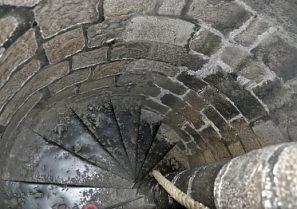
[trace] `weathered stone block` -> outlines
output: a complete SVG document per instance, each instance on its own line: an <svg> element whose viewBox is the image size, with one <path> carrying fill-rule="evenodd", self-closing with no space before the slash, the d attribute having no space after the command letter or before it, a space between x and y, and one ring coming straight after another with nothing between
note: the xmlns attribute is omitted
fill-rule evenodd
<svg viewBox="0 0 297 209"><path fill-rule="evenodd" d="M267 114L264 108L260 102L248 91L242 87L238 84L236 82L232 76L224 73L222 72L218 72L217 74L211 75L205 78L206 81L214 86L220 91L224 94L232 101L242 114L250 120L254 120L263 116Z"/></svg>
<svg viewBox="0 0 297 209"><path fill-rule="evenodd" d="M160 5L158 13L162 15L181 15L182 10L184 7L186 3L186 0L163 0L162 2L161 0L161 5Z"/></svg>
<svg viewBox="0 0 297 209"><path fill-rule="evenodd" d="M270 110L272 110L276 108L280 108L280 107L291 99L291 93L289 89L283 85L279 79L274 79L276 80L264 82L261 86L254 87L253 91L257 96L260 99L267 105Z"/></svg>
<svg viewBox="0 0 297 209"><path fill-rule="evenodd" d="M99 65L94 69L92 78L96 80L101 78L113 75L116 75L126 70L126 67L129 62L130 61L118 61L110 63L107 64Z"/></svg>
<svg viewBox="0 0 297 209"><path fill-rule="evenodd" d="M3 124L8 124L13 114L17 111L19 107L23 105L26 100L36 92L41 89L45 87L69 73L69 66L68 62L63 62L58 64L47 67L49 68L44 69L37 74L18 92L9 102L5 107L0 117L0 123Z"/></svg>
<svg viewBox="0 0 297 209"><path fill-rule="evenodd" d="M233 143L232 143L228 145L228 148L233 158L234 157L235 157L245 154L245 152L242 145L240 141L238 141Z"/></svg>
<svg viewBox="0 0 297 209"><path fill-rule="evenodd" d="M250 46L251 45L257 40L258 36L262 35L264 32L268 30L269 26L268 22L265 21L265 20L258 18L254 18L251 23L250 23L246 29L236 36L234 40L246 47Z"/></svg>
<svg viewBox="0 0 297 209"><path fill-rule="evenodd" d="M82 1L78 0L62 0L64 1L56 0L50 0L41 4L40 4L34 8L35 17L40 26L42 35L45 38L49 38L62 31L72 27L80 24L93 22L98 19L98 12L97 7L100 0L86 0Z"/></svg>
<svg viewBox="0 0 297 209"><path fill-rule="evenodd" d="M155 6L156 0L107 0L105 1L104 2L104 15L109 18L114 17L132 15L136 13L149 13L153 11Z"/></svg>
<svg viewBox="0 0 297 209"><path fill-rule="evenodd" d="M226 1L222 1L200 0L194 0L190 6L187 15L197 20L201 20L206 22L210 24L214 27L219 30L226 35L233 30L239 28L250 16L249 12L245 10L245 9L234 2Z"/></svg>
<svg viewBox="0 0 297 209"><path fill-rule="evenodd" d="M270 79L274 77L275 77L271 71L266 67L264 63L256 61L257 60L249 60L251 61L246 62L242 67L237 73L242 76L258 84L262 82Z"/></svg>
<svg viewBox="0 0 297 209"><path fill-rule="evenodd" d="M151 49L151 45L147 43L131 42L127 43L117 45L112 49L111 54L111 60L118 60L126 58L143 59L148 58Z"/></svg>
<svg viewBox="0 0 297 209"><path fill-rule="evenodd" d="M191 50L195 51L196 52L201 53L205 55L210 56L219 50L221 46L221 38L215 34L209 31L205 30L199 32L199 34L192 39L189 46Z"/></svg>
<svg viewBox="0 0 297 209"><path fill-rule="evenodd" d="M48 86L51 93L52 95L57 94L62 91L72 86L76 85L85 81L88 79L91 73L91 70L89 69L85 69L83 70L79 70L72 73L53 83Z"/></svg>
<svg viewBox="0 0 297 209"><path fill-rule="evenodd" d="M297 76L297 72L296 68L297 64L297 48L293 47L277 36L271 36L263 41L263 42L254 49L251 51L260 59L262 59L265 64L280 77L285 81L289 80Z"/></svg>
<svg viewBox="0 0 297 209"><path fill-rule="evenodd" d="M144 108L148 108L161 113L164 114L166 114L169 110L169 108L154 100L147 98L144 103L143 106L144 104Z"/></svg>
<svg viewBox="0 0 297 209"><path fill-rule="evenodd" d="M178 109L183 107L184 105L183 101L179 98L171 94L166 94L161 98L161 102L166 105L172 108L172 109L176 109L176 108Z"/></svg>
<svg viewBox="0 0 297 209"><path fill-rule="evenodd" d="M11 36L16 29L18 25L18 22L16 18L12 16L6 16L8 17L1 18L0 21L0 26L1 30L0 37L0 46L2 46ZM1 0L0 3L1 5Z"/></svg>
<svg viewBox="0 0 297 209"><path fill-rule="evenodd" d="M126 25L126 21L122 20L116 21L109 21L107 20L101 23L89 26L87 30L88 42L88 47L95 47L100 46L104 44L108 41L114 39L116 42L119 38L121 41L122 37L122 34L125 29Z"/></svg>
<svg viewBox="0 0 297 209"><path fill-rule="evenodd" d="M250 59L251 59L251 55L246 51L238 47L233 46L229 46L224 48L222 53L221 54L221 59L222 61L236 70L240 69L242 65Z"/></svg>
<svg viewBox="0 0 297 209"><path fill-rule="evenodd" d="M209 106L202 111L205 116L218 128L223 138L222 140L225 141L234 141L236 140L236 136L234 131L231 127L224 119L213 107Z"/></svg>
<svg viewBox="0 0 297 209"><path fill-rule="evenodd" d="M124 36L124 40L129 41L150 41L176 45L185 46L187 42L194 30L195 25L189 22L183 20L164 17L148 16L139 16L132 19L130 24L127 26L126 31Z"/></svg>
<svg viewBox="0 0 297 209"><path fill-rule="evenodd" d="M84 48L85 42L82 28L77 28L79 29L72 30L57 36L43 44L44 49L48 58L50 63L55 63L60 61L67 57L68 57L80 51Z"/></svg>
<svg viewBox="0 0 297 209"><path fill-rule="evenodd" d="M249 125L243 118L239 118L239 119L232 121L232 123L231 124L234 129L236 133L239 137L242 144L246 153L252 150L260 148L261 146L259 142L259 137L256 135L255 134L252 129Z"/></svg>
<svg viewBox="0 0 297 209"><path fill-rule="evenodd" d="M196 71L200 69L207 62L201 57L202 56L189 54L184 47L179 46L175 45L163 44L160 43L155 45L150 56L152 58L151 59L164 62L169 63L176 66L184 66L190 69L191 70Z"/></svg>
<svg viewBox="0 0 297 209"><path fill-rule="evenodd" d="M133 61L127 66L126 70L130 72L136 73L140 73L155 72L166 76L173 77L179 72L179 68L175 66L162 62L161 62L150 60L149 60L142 59Z"/></svg>
<svg viewBox="0 0 297 209"><path fill-rule="evenodd" d="M10 79L0 90L0 111L1 111L6 103L24 86L26 82L30 79L39 71L40 65L38 61L34 59L14 74Z"/></svg>
<svg viewBox="0 0 297 209"><path fill-rule="evenodd" d="M79 93L84 93L99 89L107 88L111 87L115 85L115 80L114 76L110 76L110 77L103 78L95 81L85 82L81 84L79 91Z"/></svg>
<svg viewBox="0 0 297 209"><path fill-rule="evenodd" d="M199 132L202 137L207 144L208 145L208 149L210 149L214 157L217 161L229 159L231 158L230 154L227 149L225 145L222 142L219 136L212 127L209 127L204 129L200 132Z"/></svg>
<svg viewBox="0 0 297 209"><path fill-rule="evenodd" d="M192 91L190 91L185 95L184 100L190 104L196 111L200 111L201 110L207 105L203 98L202 98L195 92L191 90Z"/></svg>
<svg viewBox="0 0 297 209"><path fill-rule="evenodd" d="M193 124L196 129L200 129L203 125L205 125L204 121L202 119L202 114L201 116L200 112L196 111L193 107L185 106L185 107L180 110L179 110L182 117L187 120L191 123Z"/></svg>
<svg viewBox="0 0 297 209"><path fill-rule="evenodd" d="M0 5L4 5L19 6L28 7L32 7L39 3L42 0L0 0Z"/></svg>
<svg viewBox="0 0 297 209"><path fill-rule="evenodd" d="M279 128L275 125L273 121L269 120L267 121L257 121L252 128L256 135L260 138L259 141L260 142L262 146L274 145L275 144L287 142L288 140L284 138L284 137Z"/></svg>
<svg viewBox="0 0 297 209"><path fill-rule="evenodd" d="M225 119L229 120L238 115L239 114L240 114L236 108L227 100L225 96L220 93L217 89L211 88L207 88L201 92L201 96L210 104L214 106L218 111Z"/></svg>
<svg viewBox="0 0 297 209"><path fill-rule="evenodd" d="M184 83L184 85L191 89L195 91L201 91L205 86L206 88L207 84L199 78L196 76L188 73L184 71L179 76L178 74L177 79L183 83Z"/></svg>
<svg viewBox="0 0 297 209"><path fill-rule="evenodd" d="M73 55L73 60L72 67L74 70L91 66L103 63L107 61L107 52L108 48L107 47L103 47L103 48L96 49L91 51L82 52L74 56Z"/></svg>
<svg viewBox="0 0 297 209"><path fill-rule="evenodd" d="M7 81L18 66L25 62L32 57L35 53L38 47L35 38L35 34L34 30L31 29L23 35L14 43L6 50L0 59L0 66L1 64L0 73L0 87L2 87Z"/></svg>
<svg viewBox="0 0 297 209"><path fill-rule="evenodd" d="M163 88L170 91L171 92L178 95L182 95L188 90L185 87L178 82L172 80L167 77L156 74L154 74L152 80L156 84L162 88Z"/></svg>

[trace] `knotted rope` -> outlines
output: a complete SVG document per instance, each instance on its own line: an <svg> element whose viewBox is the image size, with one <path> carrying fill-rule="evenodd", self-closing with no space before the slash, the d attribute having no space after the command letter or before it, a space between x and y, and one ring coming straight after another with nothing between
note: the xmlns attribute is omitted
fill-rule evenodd
<svg viewBox="0 0 297 209"><path fill-rule="evenodd" d="M179 189L162 175L161 173L155 170L152 173L152 174L157 181L176 201L188 209L210 209L201 203L196 201L186 194Z"/></svg>

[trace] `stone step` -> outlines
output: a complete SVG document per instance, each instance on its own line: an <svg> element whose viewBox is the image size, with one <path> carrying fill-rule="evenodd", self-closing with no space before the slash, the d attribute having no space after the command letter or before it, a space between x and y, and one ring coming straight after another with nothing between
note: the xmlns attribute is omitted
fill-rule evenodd
<svg viewBox="0 0 297 209"><path fill-rule="evenodd" d="M126 169L130 176L133 177L133 172L131 169L130 162L127 155L125 147L122 140L121 133L118 126L117 121L114 114L113 108L110 102L110 98L106 96L91 95L87 98L83 97L80 101L76 101L72 106L73 110L88 128L94 135L98 141L111 156L119 162L122 167Z"/></svg>
<svg viewBox="0 0 297 209"><path fill-rule="evenodd" d="M129 175L121 166L101 145L97 140L95 136L89 130L81 120L72 110L68 109L64 111L55 108L48 111L44 113L44 115L39 123L34 127L34 131L49 141L54 143L62 147L66 150L75 155L81 157L92 164L126 179L131 181L131 177Z"/></svg>
<svg viewBox="0 0 297 209"><path fill-rule="evenodd" d="M125 148L130 161L131 166L135 177L136 175L136 159L137 147L138 137L140 122L140 115L141 105L144 99L140 96L117 95L111 97L111 101L113 109L118 125Z"/></svg>
<svg viewBox="0 0 297 209"><path fill-rule="evenodd" d="M139 133L137 145L137 163L136 165L137 173L139 173L147 155L154 139L158 131L160 124L161 117L156 113L142 109L141 112L141 116L139 129Z"/></svg>
<svg viewBox="0 0 297 209"><path fill-rule="evenodd" d="M175 146L179 139L178 135L171 129L166 125L165 124L161 124L161 125L156 136L148 153L144 163L138 176L137 180L140 181L147 175L148 175L151 170L162 160L171 149Z"/></svg>
<svg viewBox="0 0 297 209"><path fill-rule="evenodd" d="M16 135L16 139L8 157L3 177L4 180L9 180L27 182L45 183L74 186L91 187L123 188L131 188L132 184L131 182L115 175L108 171L102 169L89 163L83 159L76 156L58 146L48 143L41 137L22 125L20 132Z"/></svg>
<svg viewBox="0 0 297 209"><path fill-rule="evenodd" d="M124 189L104 188L82 187L68 187L49 184L39 184L16 182L11 182L9 181L5 183L6 194L9 198L6 202L5 206L9 208L13 206L22 209L36 209L43 208L41 209L66 208L81 208L87 204L93 204L100 208L110 208L113 206L115 206L111 208L117 208L117 206L123 202L128 202L142 197L137 197L136 190L134 189Z"/></svg>

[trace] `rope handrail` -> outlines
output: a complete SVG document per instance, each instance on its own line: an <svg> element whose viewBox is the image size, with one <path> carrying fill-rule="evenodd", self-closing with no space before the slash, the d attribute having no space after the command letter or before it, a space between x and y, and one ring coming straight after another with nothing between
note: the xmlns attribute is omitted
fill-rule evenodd
<svg viewBox="0 0 297 209"><path fill-rule="evenodd" d="M152 174L157 181L176 201L188 209L209 209L208 207L197 201L196 201L192 198L183 192L179 189L162 175L159 171L154 170L152 173Z"/></svg>

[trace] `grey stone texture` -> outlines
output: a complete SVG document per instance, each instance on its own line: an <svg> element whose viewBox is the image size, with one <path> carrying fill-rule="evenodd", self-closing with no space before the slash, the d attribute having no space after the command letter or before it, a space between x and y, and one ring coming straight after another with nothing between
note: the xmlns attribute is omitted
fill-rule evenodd
<svg viewBox="0 0 297 209"><path fill-rule="evenodd" d="M251 46L257 39L257 38L269 29L269 23L263 19L257 18L253 18L253 19L244 31L243 31L234 38L235 41L246 47Z"/></svg>
<svg viewBox="0 0 297 209"><path fill-rule="evenodd" d="M267 114L264 108L260 102L248 91L242 87L238 84L236 82L233 77L228 74L225 74L221 72L216 73L218 74L211 75L205 78L206 81L217 88L218 90L224 94L232 101L242 114L250 120L254 120L263 116Z"/></svg>
<svg viewBox="0 0 297 209"><path fill-rule="evenodd" d="M184 85L193 90L197 92L197 91L201 91L207 84L195 75L191 74L188 73L184 71L185 72L183 72L177 76L177 78L180 82L184 83Z"/></svg>
<svg viewBox="0 0 297 209"><path fill-rule="evenodd" d="M159 14L164 15L181 15L183 9L186 3L186 0L162 0L158 2L160 5L158 12Z"/></svg>
<svg viewBox="0 0 297 209"><path fill-rule="evenodd" d="M259 58L257 59L262 59L265 64L281 78L285 81L289 80L297 76L297 72L296 68L297 62L297 48L288 44L288 43L283 40L278 36L276 35L272 35L266 39L258 46L254 49L251 51Z"/></svg>
<svg viewBox="0 0 297 209"><path fill-rule="evenodd" d="M18 22L16 18L12 16L6 16L8 17L1 18L0 21L0 26L1 30L0 37L0 46L2 46L11 36L16 29L18 25Z"/></svg>
<svg viewBox="0 0 297 209"><path fill-rule="evenodd" d="M0 87L2 87L7 81L10 77L13 72L22 64L35 55L35 53L37 49L37 44L35 38L35 33L32 29L28 31L25 34L18 38L19 39L7 49L4 53L2 57L0 57L0 66L1 64L0 75L1 79L0 80Z"/></svg>
<svg viewBox="0 0 297 209"><path fill-rule="evenodd" d="M5 125L7 125L11 119L11 118L18 108L23 105L24 101L25 101L36 92L41 89L52 83L56 80L68 74L69 72L69 66L68 62L63 62L49 67L41 71L32 78L9 102L5 107L0 117L0 124Z"/></svg>
<svg viewBox="0 0 297 209"><path fill-rule="evenodd" d="M143 16L139 16L132 19L130 24L128 24L124 37L124 41L151 41L163 43L168 44L172 44L180 46L186 46L187 42L194 30L195 25L189 22L178 19L174 19L165 17Z"/></svg>
<svg viewBox="0 0 297 209"><path fill-rule="evenodd" d="M49 38L63 31L76 25L80 25L80 24L93 22L98 19L98 12L97 7L100 0L87 0L83 1L77 0L66 0L62 1L58 0L48 0L48 2L44 2L40 4L34 8L34 12L36 19L40 26L42 35L45 38Z"/></svg>
<svg viewBox="0 0 297 209"><path fill-rule="evenodd" d="M48 86L49 89L52 94L57 94L62 91L70 87L81 83L85 81L90 77L91 71L90 69L82 69L84 70L79 70L75 71L72 73L53 83Z"/></svg>
<svg viewBox="0 0 297 209"><path fill-rule="evenodd" d="M51 39L44 44L43 45L45 52L48 58L50 63L56 63L64 59L65 58L70 56L80 51L84 48L85 42L82 28L77 28L79 29L72 30L57 36L56 36L52 39Z"/></svg>
<svg viewBox="0 0 297 209"><path fill-rule="evenodd" d="M216 52L221 48L221 38L217 35L209 31L205 30L203 30L197 35L195 35L195 38L191 40L190 45L189 44L190 49L196 52L198 52L208 56L210 56Z"/></svg>
<svg viewBox="0 0 297 209"><path fill-rule="evenodd" d="M263 147L265 146L277 144L287 142L287 140L283 135L280 130L274 123L273 121L269 120L267 121L257 121L252 128L256 135L259 136L259 141Z"/></svg>
<svg viewBox="0 0 297 209"><path fill-rule="evenodd" d="M41 0L0 0L0 5L4 5L19 6L28 7L32 7L38 4Z"/></svg>
<svg viewBox="0 0 297 209"><path fill-rule="evenodd" d="M253 151L245 155L236 158L227 163L220 171L215 180L214 193L216 208L220 209L227 208L233 209L254 208L274 208L278 205L284 205L284 208L294 208L296 204L295 200L296 198L296 182L297 182L295 174L296 165L294 161L296 158L296 143L286 143L284 144L275 146L271 146L258 150Z"/></svg>
<svg viewBox="0 0 297 209"><path fill-rule="evenodd" d="M106 0L103 7L104 9L104 15L108 18L123 16L132 15L136 13L150 13L154 10L156 2L156 0Z"/></svg>
<svg viewBox="0 0 297 209"><path fill-rule="evenodd" d="M200 0L194 0L191 4L187 13L188 16L193 18L199 21L204 21L223 33L225 35L234 30L240 27L250 16L249 12L247 11L241 6L232 1L227 1L229 0L224 1Z"/></svg>
<svg viewBox="0 0 297 209"><path fill-rule="evenodd" d="M247 51L242 49L235 46L228 46L223 49L223 51L220 57L222 61L234 69L234 71L238 70L251 56L251 54Z"/></svg>
<svg viewBox="0 0 297 209"><path fill-rule="evenodd" d="M126 25L126 21L119 19L121 20L117 20L111 21L107 20L101 23L95 24L88 27L87 31L88 43L88 47L95 47L100 46L106 43L111 40L113 40L118 41L122 39L122 33L124 32Z"/></svg>
<svg viewBox="0 0 297 209"><path fill-rule="evenodd" d="M73 59L72 66L74 70L91 66L98 64L103 63L107 61L107 49L109 48L104 47L103 48L95 49L90 51L82 52L74 56L73 55Z"/></svg>
<svg viewBox="0 0 297 209"><path fill-rule="evenodd" d="M0 111L3 109L5 104L23 87L26 83L30 79L38 72L40 68L40 63L36 60L34 59L28 63L22 68L13 75L9 80L0 90Z"/></svg>

